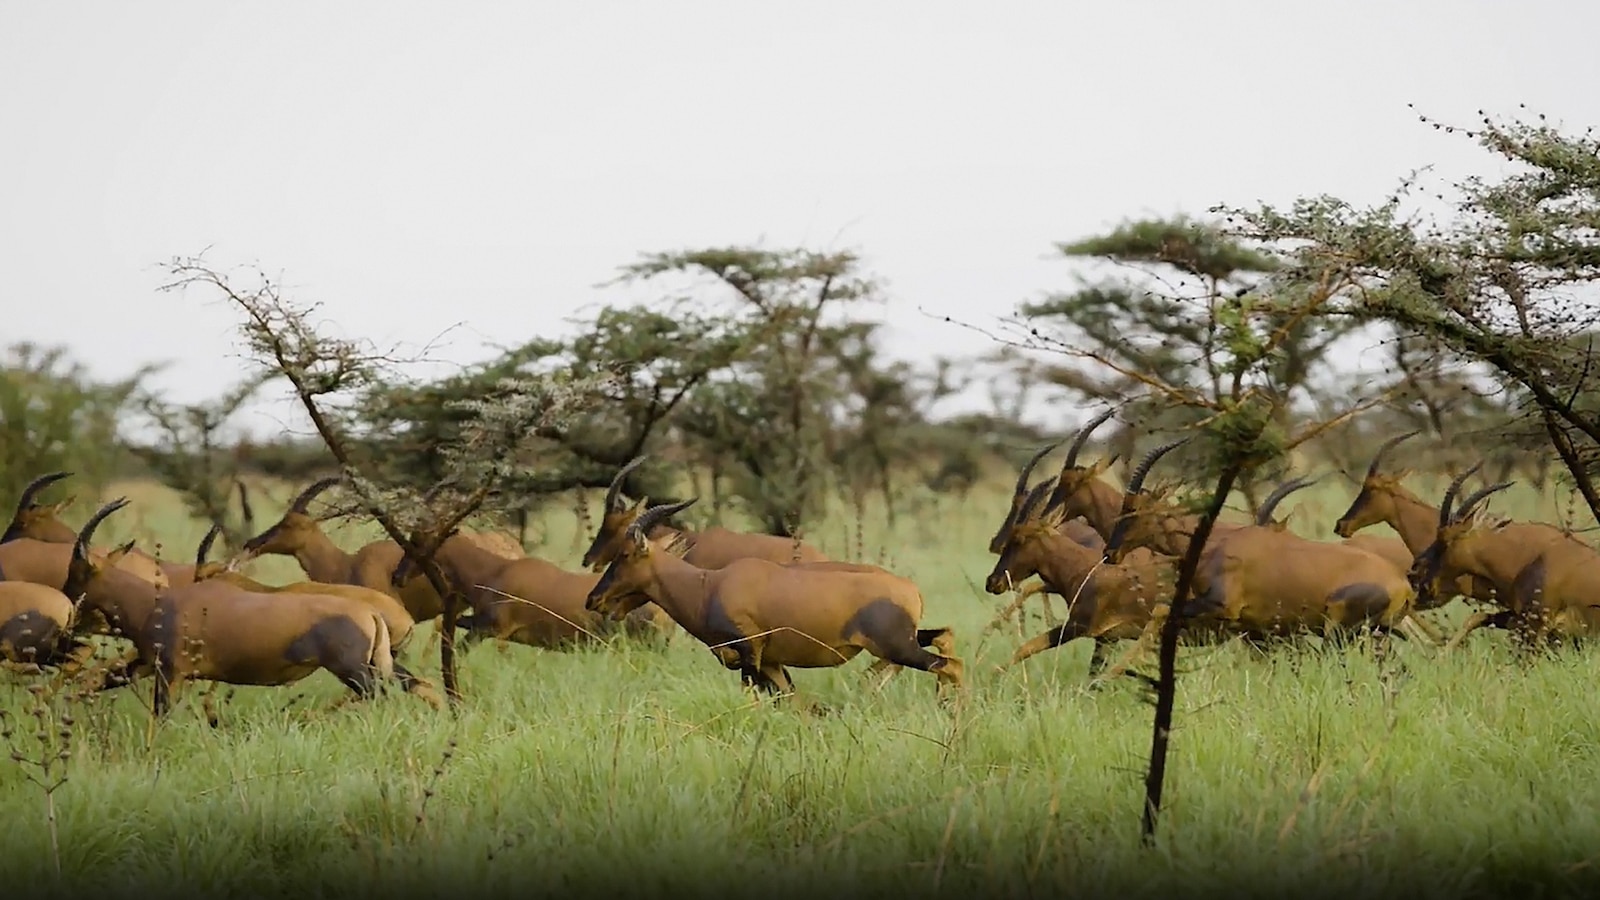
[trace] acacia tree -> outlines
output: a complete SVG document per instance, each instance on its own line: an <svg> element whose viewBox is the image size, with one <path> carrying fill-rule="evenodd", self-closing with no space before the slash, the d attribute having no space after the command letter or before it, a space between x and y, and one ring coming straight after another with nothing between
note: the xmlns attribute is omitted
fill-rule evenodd
<svg viewBox="0 0 1600 900"><path fill-rule="evenodd" d="M452 401L449 411L458 418L453 438L439 450L439 480L420 492L415 484L389 481L379 460L384 445L369 432L369 422L393 420L384 411L393 399L402 361L357 339L329 336L310 322L311 309L282 297L277 282L258 270L250 287L235 287L228 276L196 258L175 258L166 267L172 279L162 290L181 290L196 285L217 293L242 313L241 331L253 361L271 376L285 379L356 496L357 509L377 522L445 602L440 644L442 680L453 710L461 699L454 654L456 623L465 602L465 586L449 581L434 558L438 548L458 527L480 511L522 502L512 489L528 436L556 425L588 404L603 386L600 379L575 379L558 375L507 377L496 382L485 396Z"/></svg>
<svg viewBox="0 0 1600 900"><path fill-rule="evenodd" d="M1290 285L1277 283L1272 294L1246 299L1279 267L1276 259L1224 234L1218 224L1181 217L1127 221L1100 235L1055 245L1069 261L1100 260L1114 264L1116 275L1094 279L1078 276L1078 288L1019 306L1018 314L1032 325L1074 345L1091 365L1045 365L1043 377L1086 402L1099 403L1127 397L1142 386L1158 383L1217 405L1233 394L1227 337L1238 324L1229 318L1245 314L1277 333L1274 352L1260 363L1260 377L1283 401L1274 407L1280 418L1316 405L1322 397L1315 376L1331 345L1349 329L1337 320L1296 318L1301 301L1288 295ZM1185 424L1199 420L1199 406L1163 403L1158 392L1136 402L1110 434L1108 443L1124 458L1130 458L1139 431ZM1256 502L1254 479L1247 475L1240 488L1253 510Z"/></svg>
<svg viewBox="0 0 1600 900"><path fill-rule="evenodd" d="M154 425L159 434L154 444L132 444L128 446L165 484L179 492L191 514L222 527L224 540L238 548L254 527L246 488L242 482L238 454L229 453L225 425L269 378L261 375L245 379L214 400L192 404L174 404L149 391L140 391L135 398L137 410ZM236 489L240 500L239 526L234 528L229 515L230 500Z"/></svg>
<svg viewBox="0 0 1600 900"><path fill-rule="evenodd" d="M28 482L45 472L71 470L90 490L97 490L125 458L119 425L132 397L157 366L143 366L126 378L113 381L96 381L82 364L69 358L65 349L21 342L8 345L0 359L0 501L8 510Z"/></svg>
<svg viewBox="0 0 1600 900"><path fill-rule="evenodd" d="M1600 500L1591 475L1600 462L1600 401L1595 400L1595 334L1600 328L1600 309L1591 292L1600 274L1600 140L1589 130L1574 136L1545 121L1500 120L1483 114L1479 127L1458 129L1422 118L1436 129L1458 131L1511 164L1514 171L1496 182L1474 177L1454 185L1456 196L1447 219L1404 209L1415 179L1382 204L1362 209L1327 195L1301 199L1288 208L1227 209L1236 235L1286 248L1296 280L1318 284L1332 271L1352 273L1350 282L1337 298L1337 312L1353 320L1383 323L1399 334L1437 347L1457 370L1486 369L1526 398L1525 406L1594 515L1600 520Z"/></svg>
<svg viewBox="0 0 1600 900"><path fill-rule="evenodd" d="M853 308L882 299L876 282L860 272L860 260L853 252L823 253L802 249L772 250L742 246L650 254L623 269L620 282L638 282L687 277L698 303L721 310L743 351L725 369L712 373L688 398L675 426L724 464L732 489L769 533L792 537L803 522L820 512L829 487L828 445L849 387L841 381L836 363L852 344L870 340L876 325L851 318Z"/></svg>
<svg viewBox="0 0 1600 900"><path fill-rule="evenodd" d="M1290 413L1291 390L1284 377L1285 346L1294 341L1324 342L1323 328L1340 329L1340 323L1325 324L1331 306L1354 281L1355 271L1329 272L1325 280L1311 287L1284 274L1274 258L1272 275L1249 290L1216 297L1170 297L1173 316L1215 321L1215 328L1191 332L1189 352L1204 352L1210 359L1204 380L1173 383L1159 373L1135 368L1125 359L1112 358L1068 328L1053 330L1026 316L1009 321L997 340L1028 350L1040 351L1110 371L1111 377L1128 379L1128 391L1108 398L1120 407L1171 412L1166 435L1150 435L1158 441L1176 432L1189 432L1188 445L1174 454L1186 458L1173 468L1191 473L1190 481L1210 487L1171 493L1200 516L1180 562L1169 613L1160 633L1157 677L1141 676L1155 689L1155 708L1141 828L1144 841L1153 841L1161 804L1176 696L1178 639L1190 614L1189 595L1201 553L1231 493L1247 479L1280 476L1287 454L1389 399L1389 389L1347 399L1343 408L1325 417L1310 419ZM1178 359L1185 357L1183 346L1173 348Z"/></svg>

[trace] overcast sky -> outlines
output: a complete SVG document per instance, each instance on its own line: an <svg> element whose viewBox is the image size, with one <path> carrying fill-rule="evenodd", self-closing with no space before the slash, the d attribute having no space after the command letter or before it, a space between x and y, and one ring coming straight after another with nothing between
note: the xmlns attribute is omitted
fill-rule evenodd
<svg viewBox="0 0 1600 900"><path fill-rule="evenodd" d="M1578 127L1598 123L1600 3L1444 0L1322 3L1257 0L1143 2L820 0L781 4L740 0L418 3L0 1L0 339L63 343L107 377L162 358L177 361L160 382L185 401L213 395L240 375L234 311L198 295L157 294L161 260L202 251L217 265L260 263L351 333L419 345L464 322L433 355L466 362L483 358L482 341L510 342L561 328L558 320L607 298L596 286L642 251L747 242L859 249L890 288L888 349L900 357L981 351L984 339L935 317L975 317L1070 283L1050 247L1137 215L1202 212L1213 203L1281 202L1320 191L1372 203L1414 167L1436 163L1439 178L1495 168L1471 141L1423 127L1406 104L1467 125L1478 108L1511 114L1522 101ZM285 421L281 402L249 416L251 431Z"/></svg>

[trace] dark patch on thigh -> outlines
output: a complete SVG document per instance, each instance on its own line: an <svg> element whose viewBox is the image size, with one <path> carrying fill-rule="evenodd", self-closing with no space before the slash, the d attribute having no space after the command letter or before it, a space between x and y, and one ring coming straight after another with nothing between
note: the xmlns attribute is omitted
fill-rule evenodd
<svg viewBox="0 0 1600 900"><path fill-rule="evenodd" d="M29 659L20 651L29 647L38 648L38 655L31 660L42 664L47 661L54 642L60 631L58 623L34 610L27 610L14 616L0 625L0 645L9 646L20 658Z"/></svg>
<svg viewBox="0 0 1600 900"><path fill-rule="evenodd" d="M1373 620L1382 615L1391 602L1391 597L1382 586L1368 582L1359 582L1342 586L1331 593L1328 598L1330 603L1343 603L1348 610L1356 612L1365 620Z"/></svg>
<svg viewBox="0 0 1600 900"><path fill-rule="evenodd" d="M1548 574L1547 564L1545 556L1541 555L1531 563L1522 569L1513 580L1508 597L1498 598L1506 608L1523 612L1544 609L1544 592Z"/></svg>
<svg viewBox="0 0 1600 900"><path fill-rule="evenodd" d="M356 622L345 616L339 615L326 618L317 622L288 646L284 654L286 662L304 664L316 662L325 664L334 660L364 661L369 655L370 643L367 636Z"/></svg>
<svg viewBox="0 0 1600 900"><path fill-rule="evenodd" d="M1221 552L1203 554L1197 566L1199 573L1203 573L1206 586L1204 591L1200 593L1191 592L1184 604L1184 616L1189 617L1220 612L1226 608L1226 554Z"/></svg>
<svg viewBox="0 0 1600 900"><path fill-rule="evenodd" d="M877 642L889 637L910 639L914 644L917 631L916 623L905 609L886 598L879 598L869 602L847 620L841 632L846 639L857 636L864 636Z"/></svg>

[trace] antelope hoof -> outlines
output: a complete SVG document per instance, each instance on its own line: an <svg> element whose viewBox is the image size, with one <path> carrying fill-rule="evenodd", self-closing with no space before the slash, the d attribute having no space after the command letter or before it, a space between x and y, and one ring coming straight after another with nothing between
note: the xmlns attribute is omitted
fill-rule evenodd
<svg viewBox="0 0 1600 900"><path fill-rule="evenodd" d="M416 679L408 686L407 691L425 702L436 710L444 709L444 701L432 685L424 680Z"/></svg>
<svg viewBox="0 0 1600 900"><path fill-rule="evenodd" d="M955 639L952 631L946 630L932 641L930 645L935 652L944 657L951 658L955 657Z"/></svg>

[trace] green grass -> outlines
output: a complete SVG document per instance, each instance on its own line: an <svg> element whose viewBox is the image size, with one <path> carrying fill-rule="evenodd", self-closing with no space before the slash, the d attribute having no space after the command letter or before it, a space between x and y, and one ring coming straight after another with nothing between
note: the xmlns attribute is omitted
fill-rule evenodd
<svg viewBox="0 0 1600 900"><path fill-rule="evenodd" d="M826 718L752 701L704 649L681 633L665 648L626 644L566 654L484 644L464 660L465 709L458 721L402 694L334 708L346 692L325 672L289 688L224 688L223 724L213 731L199 713L199 690L186 694L167 723L151 728L147 687L76 708L70 780L56 793L62 877L55 879L43 794L14 762L0 762L0 798L12 821L0 875L36 895L91 890L389 896L435 884L452 895L600 889L789 897L850 888L855 896L1005 896L1073 891L1131 896L1222 891L1261 896L1453 896L1575 892L1595 887L1600 719L1592 658L1576 653L1519 665L1500 634L1480 633L1449 657L1411 646L1382 663L1363 647L1303 650L1262 659L1234 645L1185 651L1160 846L1142 850L1137 833L1152 710L1133 681L1086 691L1087 645L1039 655L1013 674L993 674L1020 640L1014 627L978 638L1001 601L980 589L993 560L983 549L1005 502L1003 489L985 488L961 503L947 498L889 534L875 516L860 526L847 514L812 536L827 552L883 562L924 585L928 624L954 624L972 689L954 710L935 704L933 677L908 669L875 694L865 689L863 658L837 670L796 671L797 689L833 708ZM136 484L127 521L107 520L105 542L139 529L182 558L202 533L159 489ZM1324 537L1353 492L1330 479L1288 503L1296 529ZM572 515L549 515L541 555L576 567ZM1557 518L1558 504L1518 486L1494 506L1517 517ZM437 652L427 628L403 656L437 679ZM32 699L14 674L0 688L15 723ZM294 563L274 559L255 570L259 578L295 578ZM259 501L261 517L282 507Z"/></svg>

